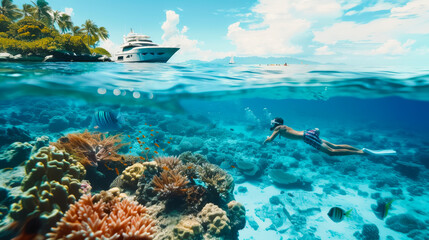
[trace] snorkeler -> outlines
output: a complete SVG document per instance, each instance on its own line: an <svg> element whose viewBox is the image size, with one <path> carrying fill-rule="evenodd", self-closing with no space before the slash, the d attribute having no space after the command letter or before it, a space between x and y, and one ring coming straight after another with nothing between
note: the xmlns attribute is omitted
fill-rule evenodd
<svg viewBox="0 0 429 240"><path fill-rule="evenodd" d="M318 128L306 130L307 131L297 131L288 126L284 125L284 119L277 117L271 121L271 126L270 130L274 130L271 136L268 136L264 142L264 144L272 141L279 135L289 139L296 140L302 140L316 149L327 154L331 156L360 155L370 154L371 155L396 155L396 151L392 150L372 150L364 148L363 149L359 149L349 145L343 144L334 144L320 138L319 137L320 132Z"/></svg>

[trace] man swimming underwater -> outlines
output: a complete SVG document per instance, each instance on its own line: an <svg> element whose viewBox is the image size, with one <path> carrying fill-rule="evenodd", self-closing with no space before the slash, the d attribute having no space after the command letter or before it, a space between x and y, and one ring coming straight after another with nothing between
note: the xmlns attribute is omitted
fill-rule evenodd
<svg viewBox="0 0 429 240"><path fill-rule="evenodd" d="M264 142L264 144L272 141L279 135L289 139L296 140L302 140L306 143L310 145L320 151L332 156L359 155L371 154L372 155L396 155L396 151L392 150L372 150L364 148L363 149L359 149L349 145L343 144L334 144L327 141L318 137L320 133L318 128L306 130L307 131L297 131L288 126L284 125L284 119L277 117L271 121L271 126L270 130L274 130L271 136L268 136Z"/></svg>

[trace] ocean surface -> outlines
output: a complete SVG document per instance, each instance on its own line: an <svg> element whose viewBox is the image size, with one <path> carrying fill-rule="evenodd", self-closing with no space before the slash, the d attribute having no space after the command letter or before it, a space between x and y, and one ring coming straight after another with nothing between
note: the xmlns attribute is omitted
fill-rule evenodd
<svg viewBox="0 0 429 240"><path fill-rule="evenodd" d="M96 112L103 111L121 115L117 129L102 131L121 135L132 145L123 152L140 157L139 144L133 139L142 132L150 138L151 129L163 135L152 136L150 141L163 143L171 139L159 155L178 155L187 151L204 155L209 162L219 166L231 175L235 180L234 198L246 207L246 226L239 231L238 239L428 239L429 233L429 126L429 68L364 68L342 65L299 65L279 66L230 64L142 63L0 63L0 168L0 227L10 223L11 204L19 201L23 192L19 193L25 161L30 158L29 152L20 157L10 157L13 142L27 142L33 145L38 137L48 136L51 143L71 133L102 130L92 121ZM321 138L336 144L348 144L360 149L395 149L397 156L373 156L369 155L329 156L300 141L277 138L272 142L263 145L264 140L271 134L270 121L276 117L283 117L285 125L300 131L319 127ZM277 168L300 179L305 185L278 184L272 173ZM352 209L352 215L337 223L327 215L332 206L347 210ZM380 216L380 211L384 211L383 204L392 201L386 216ZM251 172L243 163L253 166Z"/></svg>

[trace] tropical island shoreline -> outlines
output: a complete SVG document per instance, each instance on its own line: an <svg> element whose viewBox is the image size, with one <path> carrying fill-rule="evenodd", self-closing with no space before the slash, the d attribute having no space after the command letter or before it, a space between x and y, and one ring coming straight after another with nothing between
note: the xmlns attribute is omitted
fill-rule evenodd
<svg viewBox="0 0 429 240"><path fill-rule="evenodd" d="M111 61L109 52L103 48L97 46L100 40L104 40L109 37L108 30L104 27L98 27L92 20L87 20L80 27L73 24L70 16L57 10L53 11L46 0L38 0L29 4L23 4L22 9L13 4L13 0L3 0L0 4L0 62L4 61L11 62L55 62L59 61L88 62Z"/></svg>

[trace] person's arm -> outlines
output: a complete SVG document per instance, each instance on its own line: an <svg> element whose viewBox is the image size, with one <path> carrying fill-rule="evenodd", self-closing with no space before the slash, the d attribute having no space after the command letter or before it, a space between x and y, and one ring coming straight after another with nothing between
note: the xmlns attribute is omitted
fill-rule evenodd
<svg viewBox="0 0 429 240"><path fill-rule="evenodd" d="M278 127L280 126L276 127L272 134L272 135L267 137L263 144L268 143L266 142L270 142L272 141L276 138L280 131L280 127Z"/></svg>

